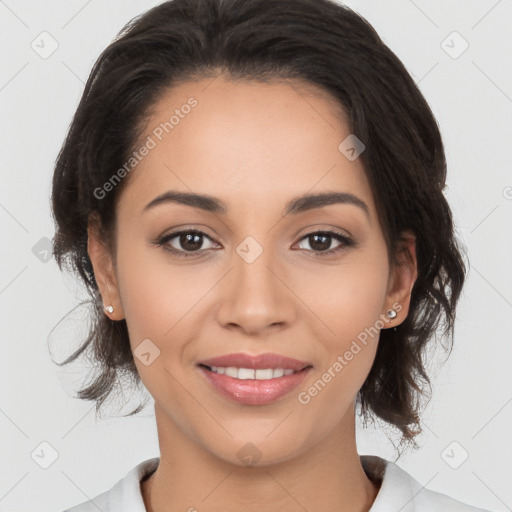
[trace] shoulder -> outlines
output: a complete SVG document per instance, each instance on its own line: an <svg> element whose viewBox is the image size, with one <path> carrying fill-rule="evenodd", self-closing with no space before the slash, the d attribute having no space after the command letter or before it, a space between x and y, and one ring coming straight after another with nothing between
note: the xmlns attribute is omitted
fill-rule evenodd
<svg viewBox="0 0 512 512"><path fill-rule="evenodd" d="M424 489L417 499L416 510L421 511L439 510L441 506L443 510L458 512L490 512L490 511L468 505L441 493L426 489Z"/></svg>
<svg viewBox="0 0 512 512"><path fill-rule="evenodd" d="M376 498L369 512L387 512L391 510L399 510L403 512L436 512L440 510L447 512L491 512L480 508L474 507L443 494L426 488L395 463L373 456L366 456L362 455L361 461L366 473L381 481L381 486Z"/></svg>
<svg viewBox="0 0 512 512"><path fill-rule="evenodd" d="M67 509L62 512L98 512L99 509L103 512L117 512L122 509L125 512L146 512L140 488L140 481L155 470L159 463L159 457L144 460L132 469L110 489L98 495L94 498Z"/></svg>

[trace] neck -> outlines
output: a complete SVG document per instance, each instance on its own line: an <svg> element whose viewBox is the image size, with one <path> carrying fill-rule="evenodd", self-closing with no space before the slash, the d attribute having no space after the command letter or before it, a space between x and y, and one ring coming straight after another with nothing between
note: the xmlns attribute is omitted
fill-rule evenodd
<svg viewBox="0 0 512 512"><path fill-rule="evenodd" d="M301 508L310 512L337 512L352 511L367 512L377 496L379 483L372 483L363 469L355 444L355 418L353 408L331 434L316 445L304 450L296 457L263 466L242 466L220 459L186 436L155 403L160 449L160 463L155 472L140 485L147 512L173 512L179 510L207 510L211 512L223 512L242 509L247 512L275 512Z"/></svg>

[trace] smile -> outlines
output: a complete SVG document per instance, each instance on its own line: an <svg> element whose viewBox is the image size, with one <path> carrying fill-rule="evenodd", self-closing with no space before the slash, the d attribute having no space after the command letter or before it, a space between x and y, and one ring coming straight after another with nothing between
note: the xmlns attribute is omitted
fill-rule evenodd
<svg viewBox="0 0 512 512"><path fill-rule="evenodd" d="M201 364L197 366L208 383L217 393L233 402L249 405L264 405L274 402L288 394L299 386L305 379L312 368L311 366L298 370L279 368L256 369L229 367L211 367Z"/></svg>

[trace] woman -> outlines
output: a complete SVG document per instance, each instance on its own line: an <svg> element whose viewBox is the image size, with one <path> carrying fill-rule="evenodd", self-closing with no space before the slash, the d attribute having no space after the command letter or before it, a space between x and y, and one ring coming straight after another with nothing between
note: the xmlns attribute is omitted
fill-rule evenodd
<svg viewBox="0 0 512 512"><path fill-rule="evenodd" d="M67 362L89 349L98 362L99 376L78 396L102 404L122 375L142 383L153 396L161 456L137 465L109 491L69 510L74 512L126 510L156 512L185 510L232 511L281 510L335 511L443 510L474 511L478 509L424 488L396 464L378 457L358 456L355 435L356 408L366 417L372 414L400 430L403 444L412 444L421 429L418 403L429 383L422 352L439 325L450 337L466 269L454 233L451 212L443 194L447 166L440 134L430 108L402 64L361 16L329 0L170 0L130 22L96 62L56 164L52 200L57 229L53 250L60 267L67 263L86 284L94 300L96 320L85 343Z"/></svg>

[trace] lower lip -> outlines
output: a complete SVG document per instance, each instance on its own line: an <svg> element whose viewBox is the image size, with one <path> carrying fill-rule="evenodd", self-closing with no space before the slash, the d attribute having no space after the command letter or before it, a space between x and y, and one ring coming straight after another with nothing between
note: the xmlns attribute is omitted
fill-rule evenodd
<svg viewBox="0 0 512 512"><path fill-rule="evenodd" d="M200 365L199 368L213 387L222 395L238 403L253 405L264 405L275 401L287 394L296 388L302 383L309 373L312 367L307 367L299 372L277 378L263 380L251 379L238 379L213 372Z"/></svg>

